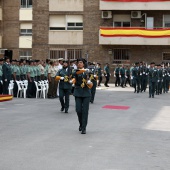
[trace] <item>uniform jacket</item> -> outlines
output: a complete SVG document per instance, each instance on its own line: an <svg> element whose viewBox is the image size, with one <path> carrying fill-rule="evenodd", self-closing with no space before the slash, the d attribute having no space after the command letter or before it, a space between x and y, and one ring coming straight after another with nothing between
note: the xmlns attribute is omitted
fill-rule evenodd
<svg viewBox="0 0 170 170"><path fill-rule="evenodd" d="M6 80L10 81L11 79L11 71L10 64L8 64L5 62L2 67L2 73L3 71L2 80L8 79Z"/></svg>

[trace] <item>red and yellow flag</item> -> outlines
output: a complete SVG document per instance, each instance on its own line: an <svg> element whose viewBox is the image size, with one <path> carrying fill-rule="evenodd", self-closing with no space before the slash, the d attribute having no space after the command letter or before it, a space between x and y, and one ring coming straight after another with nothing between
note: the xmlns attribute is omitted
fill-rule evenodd
<svg viewBox="0 0 170 170"><path fill-rule="evenodd" d="M112 2L159 2L170 1L170 0L103 0L101 1Z"/></svg>
<svg viewBox="0 0 170 170"><path fill-rule="evenodd" d="M165 28L163 29L153 29L137 28L100 28L100 35L104 37L136 37L153 38L161 38L170 37L170 28L166 29Z"/></svg>

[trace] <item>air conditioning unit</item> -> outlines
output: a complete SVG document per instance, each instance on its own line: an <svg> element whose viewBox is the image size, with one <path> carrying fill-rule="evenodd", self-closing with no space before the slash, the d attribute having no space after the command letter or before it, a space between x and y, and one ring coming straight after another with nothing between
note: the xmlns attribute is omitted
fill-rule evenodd
<svg viewBox="0 0 170 170"><path fill-rule="evenodd" d="M141 18L141 11L131 11L131 18Z"/></svg>
<svg viewBox="0 0 170 170"><path fill-rule="evenodd" d="M5 54L5 50L8 50L6 49L0 49L0 54Z"/></svg>
<svg viewBox="0 0 170 170"><path fill-rule="evenodd" d="M102 11L102 18L103 18L107 19L112 18L112 11Z"/></svg>

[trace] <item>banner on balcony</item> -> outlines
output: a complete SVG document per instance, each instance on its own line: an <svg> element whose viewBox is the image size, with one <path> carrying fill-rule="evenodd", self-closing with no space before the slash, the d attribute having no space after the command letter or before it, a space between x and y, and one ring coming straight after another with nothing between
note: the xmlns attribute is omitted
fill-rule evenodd
<svg viewBox="0 0 170 170"><path fill-rule="evenodd" d="M101 1L114 2L159 2L170 1L170 0L103 0Z"/></svg>
<svg viewBox="0 0 170 170"><path fill-rule="evenodd" d="M156 29L152 30L154 29L137 28L100 28L100 35L104 37L136 37L153 38L157 38L170 37L170 29Z"/></svg>

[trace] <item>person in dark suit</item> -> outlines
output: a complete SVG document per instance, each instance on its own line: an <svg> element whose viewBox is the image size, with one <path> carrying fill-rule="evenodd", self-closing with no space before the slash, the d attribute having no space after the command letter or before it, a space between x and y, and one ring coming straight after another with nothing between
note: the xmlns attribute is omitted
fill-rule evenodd
<svg viewBox="0 0 170 170"><path fill-rule="evenodd" d="M8 88L11 78L11 71L10 64L10 60L7 56L5 59L5 61L2 67L2 72L3 76L2 74L3 88L3 94L8 94Z"/></svg>
<svg viewBox="0 0 170 170"><path fill-rule="evenodd" d="M59 98L61 105L61 111L64 111L65 108L65 113L68 113L69 105L69 97L71 93L72 85L69 81L70 79L70 73L71 73L69 69L71 69L68 66L68 61L63 61L63 68L58 71L56 75L56 80L60 80L59 85ZM65 97L65 102L64 100Z"/></svg>
<svg viewBox="0 0 170 170"><path fill-rule="evenodd" d="M75 71L75 73L73 73L73 75L75 83L74 83L75 85L74 94L73 94L75 97L76 111L78 116L79 124L79 131L81 131L81 134L86 134L86 128L88 120L89 104L91 96L91 92L90 88L92 87L92 82L89 80L88 79L89 76L87 72L88 72L88 69L84 69L85 64L85 60L83 59L78 59L77 61L78 71Z"/></svg>
<svg viewBox="0 0 170 170"><path fill-rule="evenodd" d="M2 71L3 59L0 59L0 94L4 93L3 92L2 79Z"/></svg>
<svg viewBox="0 0 170 170"><path fill-rule="evenodd" d="M104 84L107 88L108 86L109 88L108 83L110 79L110 71L109 64L107 62L104 68L104 73L106 80Z"/></svg>

